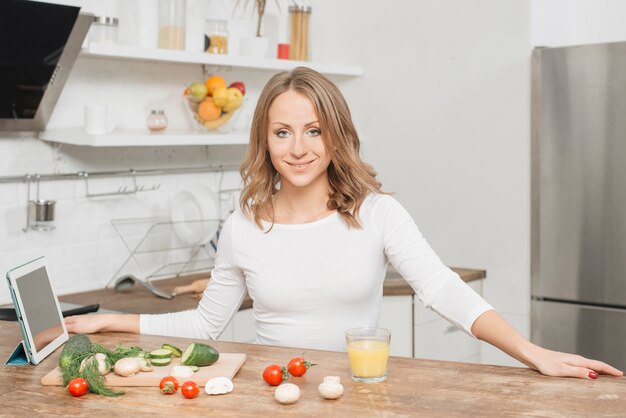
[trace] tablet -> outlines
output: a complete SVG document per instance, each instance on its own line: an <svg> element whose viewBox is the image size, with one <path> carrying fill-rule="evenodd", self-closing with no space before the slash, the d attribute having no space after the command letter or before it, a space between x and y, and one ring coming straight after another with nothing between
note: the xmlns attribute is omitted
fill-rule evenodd
<svg viewBox="0 0 626 418"><path fill-rule="evenodd" d="M42 257L7 272L7 278L10 291L24 338L24 348L31 363L36 365L68 339L68 335L58 300L52 288L47 271L45 257Z"/></svg>

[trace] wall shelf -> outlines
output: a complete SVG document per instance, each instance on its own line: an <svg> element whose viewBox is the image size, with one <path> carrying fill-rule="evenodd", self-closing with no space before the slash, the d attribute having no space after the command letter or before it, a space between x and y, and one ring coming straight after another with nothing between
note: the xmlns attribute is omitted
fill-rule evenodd
<svg viewBox="0 0 626 418"><path fill-rule="evenodd" d="M363 76L363 68L358 66L322 63L317 62L271 59L264 59L231 55L220 55L189 51L146 48L124 45L91 43L80 52L82 56L90 57L129 60L199 64L234 67L260 70L279 71L292 69L298 66L306 66L328 75L353 76Z"/></svg>
<svg viewBox="0 0 626 418"><path fill-rule="evenodd" d="M228 133L195 133L187 131L178 131L174 130L153 134L143 130L121 130L102 135L89 135L80 128L74 129L50 130L39 132L39 138L43 140L60 143L84 146L101 147L122 147L145 146L179 146L202 145L247 145L249 140L249 134L244 131Z"/></svg>

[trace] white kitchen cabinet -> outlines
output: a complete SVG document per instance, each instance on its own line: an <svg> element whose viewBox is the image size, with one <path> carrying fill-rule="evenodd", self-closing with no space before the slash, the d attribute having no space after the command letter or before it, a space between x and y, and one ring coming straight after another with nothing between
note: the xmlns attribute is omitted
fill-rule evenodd
<svg viewBox="0 0 626 418"><path fill-rule="evenodd" d="M248 343L254 343L256 339L256 327L253 313L253 309L249 308L238 311L231 322L233 327L233 334L232 341Z"/></svg>
<svg viewBox="0 0 626 418"><path fill-rule="evenodd" d="M231 320L222 333L217 339L219 341L233 341L233 320Z"/></svg>
<svg viewBox="0 0 626 418"><path fill-rule="evenodd" d="M256 339L256 328L253 315L253 310L250 308L240 310L235 314L218 339L221 341L229 341L250 343L254 343Z"/></svg>
<svg viewBox="0 0 626 418"><path fill-rule="evenodd" d="M416 298L414 322L414 357L419 358L441 360L475 362L480 358L480 342L476 339L468 335L460 329L452 325L437 314L427 309ZM482 280L478 280L468 283L476 292L482 295Z"/></svg>
<svg viewBox="0 0 626 418"><path fill-rule="evenodd" d="M390 355L396 356L409 357L413 356L413 295L400 295L398 296L384 296L382 302L379 320L379 327L385 328L391 330L391 336Z"/></svg>

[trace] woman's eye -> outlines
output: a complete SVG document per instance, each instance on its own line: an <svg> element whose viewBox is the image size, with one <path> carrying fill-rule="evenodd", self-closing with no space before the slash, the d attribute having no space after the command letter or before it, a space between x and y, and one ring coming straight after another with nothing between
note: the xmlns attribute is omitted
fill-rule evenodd
<svg viewBox="0 0 626 418"><path fill-rule="evenodd" d="M279 138L286 138L289 133L285 130L280 130L275 133Z"/></svg>
<svg viewBox="0 0 626 418"><path fill-rule="evenodd" d="M307 131L307 134L310 136L319 136L321 133L320 129L314 128Z"/></svg>

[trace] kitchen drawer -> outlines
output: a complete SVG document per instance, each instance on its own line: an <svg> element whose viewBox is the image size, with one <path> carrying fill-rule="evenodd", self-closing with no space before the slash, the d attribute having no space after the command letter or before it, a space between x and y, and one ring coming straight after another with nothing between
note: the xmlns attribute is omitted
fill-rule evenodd
<svg viewBox="0 0 626 418"><path fill-rule="evenodd" d="M479 341L471 337L461 330L453 326L444 319L440 318L439 319L415 326L415 341L414 345L415 351L414 357L419 358L454 361L462 361L480 354L480 345Z"/></svg>

